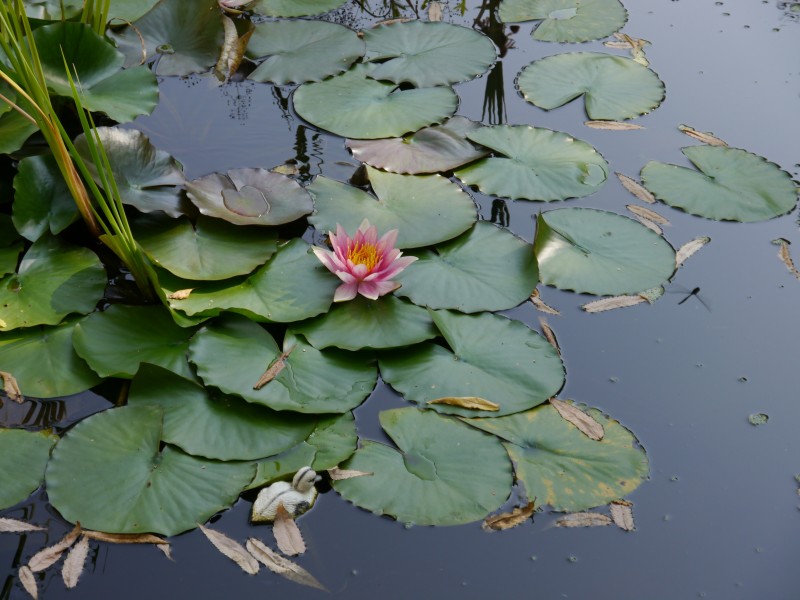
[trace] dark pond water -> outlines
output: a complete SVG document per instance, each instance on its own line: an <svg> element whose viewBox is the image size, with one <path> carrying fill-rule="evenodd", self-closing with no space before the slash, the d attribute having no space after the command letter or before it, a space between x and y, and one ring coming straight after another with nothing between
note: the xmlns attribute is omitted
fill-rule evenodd
<svg viewBox="0 0 800 600"><path fill-rule="evenodd" d="M588 298L545 287L541 296L563 316L547 318L559 339L568 373L562 396L603 409L632 430L645 446L651 462L651 478L632 495L637 528L632 534L613 528L566 530L554 528L555 515L539 513L534 523L502 533L485 534L478 524L446 528L406 527L357 509L329 492L299 521L310 551L299 561L340 598L486 597L669 600L695 598L791 600L800 597L800 498L795 474L800 473L800 399L797 386L800 286L778 259L773 239L783 236L800 248L797 213L758 224L717 223L661 206L657 209L672 221L664 235L676 247L697 236L708 235L713 241L677 272L669 291L700 289L701 299L670 292L655 304L590 316L578 309ZM639 120L644 131L610 132L587 129L581 107L573 104L548 114L524 102L512 85L521 67L542 56L576 48L531 41L529 24L521 26L502 62L502 86L490 92L492 111L484 111L487 84L498 85L498 74L456 87L462 101L459 114L487 122L526 123L565 131L596 146L614 170L634 177L649 159L685 164L678 148L694 143L675 129L681 122L717 134L733 145L767 157L798 177L800 156L800 26L786 2L751 0L630 0L626 33L652 41L646 55L667 86L667 100L656 112ZM153 115L136 123L156 144L182 161L190 178L235 167L270 167L295 158L309 177L321 173L344 180L354 164L339 138L312 130L293 114L287 100L291 89L244 83L218 87L206 78L162 81L162 103ZM68 595L57 572L40 584L46 598L314 598L321 594L270 575L247 576L210 546L198 531L174 538L172 563L151 547L97 546L79 587ZM49 525L49 535L0 535L1 598L25 598L13 574L35 550L58 539L67 527L39 496L4 515ZM10 425L34 419L65 424L107 404L101 398L88 394L65 402L21 408L6 402L0 408L0 422ZM269 529L248 526L249 502L242 500L213 525L240 541L252 535L270 539ZM383 387L357 414L360 435L379 439L377 412L403 402ZM614 178L597 194L568 204L623 212L632 199ZM511 229L530 241L537 203L508 203ZM528 303L508 313L538 328L538 314ZM487 219L494 199L473 194ZM769 414L769 423L755 427L747 421L753 413ZM471 23L478 11L473 0L462 22ZM582 50L604 50L599 42L577 46ZM360 16L352 9L338 14L343 21Z"/></svg>

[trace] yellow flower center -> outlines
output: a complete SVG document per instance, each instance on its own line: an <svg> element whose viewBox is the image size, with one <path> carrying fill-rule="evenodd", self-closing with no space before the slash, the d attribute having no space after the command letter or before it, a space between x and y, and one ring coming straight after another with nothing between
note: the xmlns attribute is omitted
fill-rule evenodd
<svg viewBox="0 0 800 600"><path fill-rule="evenodd" d="M372 270L377 265L381 258L381 254L376 246L371 244L355 244L349 252L348 255L348 259L355 265L361 264L366 266L368 270Z"/></svg>

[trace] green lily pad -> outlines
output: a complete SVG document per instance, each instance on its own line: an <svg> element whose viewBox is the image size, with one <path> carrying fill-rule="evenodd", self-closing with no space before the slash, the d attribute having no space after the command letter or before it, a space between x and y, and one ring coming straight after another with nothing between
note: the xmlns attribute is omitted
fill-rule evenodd
<svg viewBox="0 0 800 600"><path fill-rule="evenodd" d="M488 155L488 151L477 147L466 138L467 134L482 126L462 116L454 116L441 125L427 127L405 137L374 140L347 140L346 144L355 158L373 167L395 173L412 174L421 174L445 172Z"/></svg>
<svg viewBox="0 0 800 600"><path fill-rule="evenodd" d="M8 508L29 497L31 493L39 487L44 479L45 467L49 458L51 449L58 439L56 435L48 431L31 432L18 429L10 429L0 428L0 470L3 474L3 484L0 488L0 510Z"/></svg>
<svg viewBox="0 0 800 600"><path fill-rule="evenodd" d="M37 19L50 21L71 19L80 15L83 5L83 0L25 0L24 5L27 16L32 19Z"/></svg>
<svg viewBox="0 0 800 600"><path fill-rule="evenodd" d="M481 519L504 504L511 490L512 480L511 465L498 440L467 427L455 420L411 407L380 412L380 421L384 430L398 448L366 440L350 460L345 463L344 468L370 472L374 475L333 482L336 491L355 505L378 514L390 515L403 522L421 525L451 525L467 523Z"/></svg>
<svg viewBox="0 0 800 600"><path fill-rule="evenodd" d="M4 101L0 99L0 154L10 154L15 152L21 148L25 142L32 134L38 130L38 127L20 114L17 110L12 109L11 106ZM0 81L0 93L12 102L16 102L18 97L13 88L3 81Z"/></svg>
<svg viewBox="0 0 800 600"><path fill-rule="evenodd" d="M281 174L258 168L259 169L231 169L226 174L214 173L187 183L188 196L204 215L222 219L238 225L275 225L291 222L313 211L313 203L307 192L294 180Z"/></svg>
<svg viewBox="0 0 800 600"><path fill-rule="evenodd" d="M110 5L108 15L113 24L119 24L119 20L131 22L135 21L139 19L156 5L159 0L110 0Z"/></svg>
<svg viewBox="0 0 800 600"><path fill-rule="evenodd" d="M0 326L0 332L22 327L57 324L67 315L73 313L85 314L91 312L102 297L107 281L105 270L97 256L86 248L71 246L49 235L45 235L35 242L24 255L17 272L0 279L0 319L6 323Z"/></svg>
<svg viewBox="0 0 800 600"><path fill-rule="evenodd" d="M33 34L49 90L59 96L72 97L72 91L65 68L65 62L69 65L72 76L78 82L82 103L88 110L104 112L112 119L119 122L131 121L137 116L150 114L158 102L158 88L155 76L146 66L137 66L122 70L126 58L86 24L74 22L61 22L36 28Z"/></svg>
<svg viewBox="0 0 800 600"><path fill-rule="evenodd" d="M0 277L12 273L16 272L19 256L22 252L24 245L23 241L15 228L10 216L5 214L0 213Z"/></svg>
<svg viewBox="0 0 800 600"><path fill-rule="evenodd" d="M155 70L159 76L186 76L193 73L206 71L217 62L224 36L217 0L162 0L131 26L118 33L110 32L110 36L117 44L119 50L125 54L127 64L140 64L143 55L142 38L144 42L144 53L148 60L157 59Z"/></svg>
<svg viewBox="0 0 800 600"><path fill-rule="evenodd" d="M315 426L315 421L293 413L278 413L262 406L256 406L205 388L159 367L144 364L132 382L128 401L130 406L157 406L164 410L162 441L176 445L191 455L220 460L249 460L270 456L293 447L308 437Z"/></svg>
<svg viewBox="0 0 800 600"><path fill-rule="evenodd" d="M98 413L80 422L61 439L54 449L46 471L46 483L50 502L68 522L80 522L84 528L113 533L138 533L151 532L171 536L194 528L217 512L230 506L253 477L256 467L251 463L232 462L226 463L196 458L170 446L160 449L162 441L162 408L155 406L127 406Z"/></svg>
<svg viewBox="0 0 800 600"><path fill-rule="evenodd" d="M396 277L402 286L395 294L407 297L416 304L436 309L446 308L468 313L483 311L496 311L511 308L528 299L538 283L538 271L536 259L531 245L488 222L477 222L474 227L455 239L414 254L420 259Z"/></svg>
<svg viewBox="0 0 800 600"><path fill-rule="evenodd" d="M561 132L527 126L498 125L479 129L468 134L468 138L491 149L504 157L496 156L480 160L456 171L455 175L467 185L475 185L485 194L517 199L544 201L561 200L586 196L598 190L608 177L608 165L601 155L589 144Z"/></svg>
<svg viewBox="0 0 800 600"><path fill-rule="evenodd" d="M250 402L267 406L275 410L308 413L343 413L361 404L376 386L377 370L374 364L366 357L335 350L321 352L287 331L281 350L269 333L256 323L238 315L227 315L200 330L191 341L190 357L205 384L216 387L227 394L234 394ZM268 368L283 355L284 367L272 380L258 389L254 388Z"/></svg>
<svg viewBox="0 0 800 600"><path fill-rule="evenodd" d="M189 339L195 331L175 324L168 311L162 305L144 306L127 306L118 304L111 306L104 311L92 313L74 328L73 343L76 351L99 376L108 377L133 378L142 363L157 365L193 381L195 377L188 363L187 354Z"/></svg>
<svg viewBox="0 0 800 600"><path fill-rule="evenodd" d="M181 195L181 186L186 182L180 164L167 152L156 149L145 134L137 130L112 127L98 127L97 132L108 156L122 201L133 206L143 212L163 211L173 217L177 217L186 212L186 206ZM83 134L75 139L75 146L86 162L95 181L101 183Z"/></svg>
<svg viewBox="0 0 800 600"><path fill-rule="evenodd" d="M764 158L741 149L709 146L693 146L681 150L698 170L650 161L641 171L641 179L646 188L659 199L674 207L682 209L689 213L711 219L750 222L766 220L786 213L793 209L797 201L797 191L790 175L778 166Z"/></svg>
<svg viewBox="0 0 800 600"><path fill-rule="evenodd" d="M353 62L365 54L365 43L350 29L334 22L298 20L294 21L273 21L256 24L255 29L248 43L247 57L263 60L247 78L262 82L269 82L281 85L289 83L302 83L310 81L318 81L347 70Z"/></svg>
<svg viewBox="0 0 800 600"><path fill-rule="evenodd" d="M379 363L381 377L406 399L445 414L494 417L520 412L544 402L555 394L565 384L564 366L556 350L541 336L522 323L489 313L466 315L445 311L430 311L432 319L449 345L450 350L433 342L403 351L382 354ZM498 411L478 411L440 403L428 404L432 400L448 397L477 397L499 404Z"/></svg>
<svg viewBox="0 0 800 600"><path fill-rule="evenodd" d="M346 0L259 0L248 7L256 13L271 17L294 17L315 15L325 13L337 8L346 2Z"/></svg>
<svg viewBox="0 0 800 600"><path fill-rule="evenodd" d="M454 91L446 87L436 87L413 89L400 89L396 83L380 81L370 78L380 65L371 63L355 65L348 71L321 82L307 83L299 87L293 95L294 107L299 116L314 125L344 137L360 139L372 139L401 136L432 124L440 123L452 115L457 109L458 99Z"/></svg>
<svg viewBox="0 0 800 600"><path fill-rule="evenodd" d="M13 219L16 229L28 240L35 241L48 231L54 235L58 234L80 218L76 204L62 176L52 155L34 156L23 159L19 162L17 174L14 179L15 194L13 208Z"/></svg>
<svg viewBox="0 0 800 600"><path fill-rule="evenodd" d="M411 248L431 245L453 238L467 230L477 220L477 209L471 198L457 185L439 175L414 176L382 172L368 167L367 172L377 199L360 189L318 175L308 189L314 199L315 211L308 221L320 231L336 231L336 225L340 224L352 236L365 218L382 234L392 229L398 229L396 246L400 248Z"/></svg>
<svg viewBox="0 0 800 600"><path fill-rule="evenodd" d="M72 341L74 328L78 321L72 321L53 327L38 327L21 329L6 333L0 333L0 364L3 370L14 375L22 392L26 397L51 398L66 396L84 391L98 384L101 380L74 351Z"/></svg>
<svg viewBox="0 0 800 600"><path fill-rule="evenodd" d="M627 12L619 0L502 0L499 9L499 18L503 23L521 22L533 20L543 21L532 32L534 39L543 41L562 42L582 42L606 38L623 27L627 19Z"/></svg>
<svg viewBox="0 0 800 600"><path fill-rule="evenodd" d="M366 348L380 349L407 346L435 337L438 333L426 310L393 296L385 296L373 301L359 296L352 300L334 305L327 314L301 324L295 327L295 331L305 337L315 348L322 349L333 346L347 350L360 350Z"/></svg>
<svg viewBox="0 0 800 600"><path fill-rule="evenodd" d="M525 67L518 78L518 86L525 100L542 109L549 110L562 106L583 95L587 115L593 120L622 120L629 119L648 113L660 105L665 96L665 85L653 71L629 58L600 53L581 52L550 56L536 61Z"/></svg>
<svg viewBox="0 0 800 600"><path fill-rule="evenodd" d="M369 74L372 79L389 81L399 84L407 81L417 87L426 87L452 84L470 80L486 72L494 63L497 57L495 46L489 38L473 29L443 22L430 22L414 20L379 25L363 32L366 45L366 60L379 63L378 67Z"/></svg>
<svg viewBox="0 0 800 600"><path fill-rule="evenodd" d="M464 422L507 440L504 444L515 466L517 479L523 481L529 499L536 497L539 503L551 505L555 510L568 512L581 511L625 497L638 487L648 475L649 469L647 456L631 432L614 420L593 408L586 412L602 425L605 433L602 440L595 442L561 417L551 405L545 405L523 413L497 419L469 419Z"/></svg>
<svg viewBox="0 0 800 600"><path fill-rule="evenodd" d="M282 479L290 479L300 469L305 466L310 466L318 472L337 466L351 456L356 450L358 440L354 416L350 411L344 414L320 420L314 430L304 442L278 455L257 461L257 474L247 489L257 488Z"/></svg>
<svg viewBox="0 0 800 600"><path fill-rule="evenodd" d="M197 282L182 280L163 272L159 276L159 280L167 295L179 290L194 288L190 296L183 300L169 299L169 307L190 316L215 316L224 311L239 313L257 321L280 322L291 322L303 320L326 312L331 305L334 292L340 281L325 268L310 250L310 246L302 240L296 239L279 248L275 255L264 265L247 278L237 278L216 282Z"/></svg>
<svg viewBox="0 0 800 600"><path fill-rule="evenodd" d="M184 279L205 280L219 280L249 273L269 259L277 249L277 233L273 230L268 230L258 227L236 226L225 221L201 216L194 224L187 218L174 219L153 213L137 219L133 224L135 238L155 264Z"/></svg>
<svg viewBox="0 0 800 600"><path fill-rule="evenodd" d="M675 269L675 251L665 239L634 220L610 212L584 208L566 208L547 212L538 216L534 248L538 261L540 280L544 283L561 289L600 295L616 295L637 293L657 286L669 279Z"/></svg>

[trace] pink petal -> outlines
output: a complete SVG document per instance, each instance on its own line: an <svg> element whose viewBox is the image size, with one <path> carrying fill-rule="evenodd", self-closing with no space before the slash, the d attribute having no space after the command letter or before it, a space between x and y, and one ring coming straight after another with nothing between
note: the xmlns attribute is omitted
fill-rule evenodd
<svg viewBox="0 0 800 600"><path fill-rule="evenodd" d="M360 280L364 279L370 272L369 268L363 264L354 264L350 261L348 261L348 266L352 268L349 269L354 276Z"/></svg>
<svg viewBox="0 0 800 600"><path fill-rule="evenodd" d="M358 283L360 280L346 270L340 270L335 273L344 283L349 284L354 283Z"/></svg>
<svg viewBox="0 0 800 600"><path fill-rule="evenodd" d="M334 302L340 302L344 301L351 300L355 297L358 291L359 284L356 282L351 283L346 283L341 285L336 289L334 297Z"/></svg>
<svg viewBox="0 0 800 600"><path fill-rule="evenodd" d="M335 272L341 268L337 263L335 255L329 251L319 247L312 247L312 250L316 256L324 266L332 272Z"/></svg>
<svg viewBox="0 0 800 600"><path fill-rule="evenodd" d="M407 257L402 257L397 259L390 265L378 273L380 279L384 280L392 278L402 271L408 266L417 260L419 257L409 256Z"/></svg>
<svg viewBox="0 0 800 600"><path fill-rule="evenodd" d="M399 283L391 281L380 281L378 282L367 281L359 283L358 287L358 293L367 298L374 300L381 296L389 293L400 287Z"/></svg>
<svg viewBox="0 0 800 600"><path fill-rule="evenodd" d="M386 253L392 249L393 249L396 244L398 233L398 229L393 229L384 234L377 243L378 248L382 253Z"/></svg>

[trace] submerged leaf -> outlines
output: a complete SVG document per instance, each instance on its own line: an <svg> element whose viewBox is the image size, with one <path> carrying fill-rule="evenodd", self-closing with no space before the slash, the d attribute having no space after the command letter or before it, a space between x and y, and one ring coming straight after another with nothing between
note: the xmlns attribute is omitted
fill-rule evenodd
<svg viewBox="0 0 800 600"><path fill-rule="evenodd" d="M239 543L222 533L199 524L199 528L211 543L223 554L235 562L244 571L249 574L254 575L258 573L259 569L258 561Z"/></svg>
<svg viewBox="0 0 800 600"><path fill-rule="evenodd" d="M45 531L46 529L37 525L9 518L0 518L0 533L15 533L37 531Z"/></svg>
<svg viewBox="0 0 800 600"><path fill-rule="evenodd" d="M288 556L292 556L303 554L306 550L306 546L301 533L294 518L286 509L282 504L278 504L275 518L273 526L273 532L279 550Z"/></svg>
<svg viewBox="0 0 800 600"><path fill-rule="evenodd" d="M324 591L329 591L303 568L273 551L259 540L255 538L249 538L246 544L247 550L260 562L266 566L269 570L286 578L296 583L308 586Z"/></svg>
<svg viewBox="0 0 800 600"><path fill-rule="evenodd" d="M473 410L498 411L500 409L500 405L494 402L478 397L443 397L427 401L427 404L444 404L463 408Z"/></svg>
<svg viewBox="0 0 800 600"><path fill-rule="evenodd" d="M487 531L492 530L494 531L505 530L516 527L529 520L536 511L535 500L522 507L516 507L509 513L504 513L487 517L482 524L482 528Z"/></svg>
<svg viewBox="0 0 800 600"><path fill-rule="evenodd" d="M604 430L601 424L584 411L578 408L573 403L560 400L552 397L549 401L552 406L557 410L561 417L576 427L583 433L592 440L599 441L604 437Z"/></svg>
<svg viewBox="0 0 800 600"><path fill-rule="evenodd" d="M84 570L85 562L89 552L89 540L86 536L82 536L76 545L71 549L66 558L61 571L63 580L68 589L74 588L77 584L80 577Z"/></svg>
<svg viewBox="0 0 800 600"><path fill-rule="evenodd" d="M687 125L679 125L678 129L685 134L705 144L712 146L728 146L728 144L724 141L710 133L699 131Z"/></svg>
<svg viewBox="0 0 800 600"><path fill-rule="evenodd" d="M635 525L632 510L633 503L625 500L617 500L610 503L609 506L611 517L613 521L617 526L625 531L634 531Z"/></svg>
<svg viewBox="0 0 800 600"><path fill-rule="evenodd" d="M712 240L711 238L706 236L696 238L686 243L679 248L676 253L676 262L677 268L681 266L693 255Z"/></svg>
<svg viewBox="0 0 800 600"><path fill-rule="evenodd" d="M632 178L617 172L616 174L624 188L639 199L647 203L652 204L656 202L655 197L643 186Z"/></svg>
<svg viewBox="0 0 800 600"><path fill-rule="evenodd" d="M82 532L81 524L76 524L76 526L57 543L49 547L42 549L32 556L28 563L28 566L32 572L39 572L46 569L58 561L65 550L71 546L78 538Z"/></svg>
<svg viewBox="0 0 800 600"><path fill-rule="evenodd" d="M583 512L571 513L566 515L555 523L559 527L583 527L606 526L612 524L612 520L608 516L599 513Z"/></svg>

